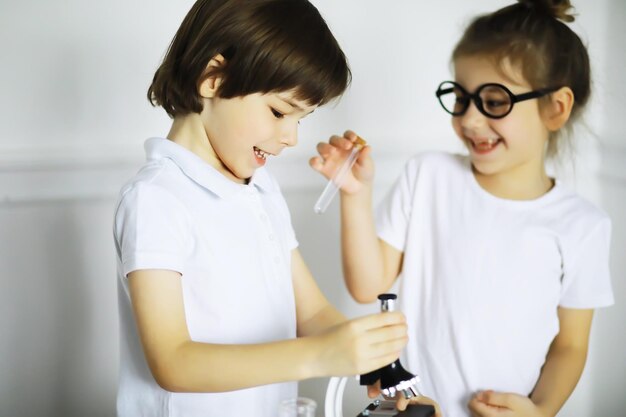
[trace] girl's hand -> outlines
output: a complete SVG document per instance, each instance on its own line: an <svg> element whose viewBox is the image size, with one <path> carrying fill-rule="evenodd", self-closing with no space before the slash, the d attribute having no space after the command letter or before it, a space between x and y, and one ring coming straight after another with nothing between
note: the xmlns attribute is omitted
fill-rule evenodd
<svg viewBox="0 0 626 417"><path fill-rule="evenodd" d="M384 366L396 360L407 343L408 339L406 320L404 315L398 312L385 312L359 318L345 322L333 327L316 337L319 343L319 355L315 365L322 375L338 376L364 374Z"/></svg>
<svg viewBox="0 0 626 417"><path fill-rule="evenodd" d="M546 417L538 407L527 396L511 393L500 393L489 390L479 392L469 401L468 406L471 412L472 417Z"/></svg>
<svg viewBox="0 0 626 417"><path fill-rule="evenodd" d="M328 143L320 142L317 146L317 150L320 156L311 158L309 162L311 167L329 179L333 176L350 154L358 135L352 131L348 130L341 136L334 135L330 138ZM365 184L371 184L374 174L374 169L373 162L370 156L370 147L366 145L360 152L352 169L346 176L343 182L341 189L345 192L352 194L361 190Z"/></svg>
<svg viewBox="0 0 626 417"><path fill-rule="evenodd" d="M404 411L409 404L415 404L432 405L435 409L435 413L434 417L443 417L441 410L437 402L430 398L425 396L417 396L410 399L406 399L402 393L395 395L396 407L399 411ZM375 385L371 385L367 387L368 395L369 398L374 398L381 394L380 384L379 380Z"/></svg>

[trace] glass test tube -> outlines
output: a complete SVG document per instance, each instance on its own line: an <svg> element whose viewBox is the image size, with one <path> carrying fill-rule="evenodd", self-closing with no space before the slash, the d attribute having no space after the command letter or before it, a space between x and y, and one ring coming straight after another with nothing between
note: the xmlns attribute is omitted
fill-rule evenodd
<svg viewBox="0 0 626 417"><path fill-rule="evenodd" d="M332 200L342 185L345 175L350 171L356 160L360 151L366 144L365 140L357 136L357 138L354 144L351 152L349 156L334 174L327 184L314 206L315 213L320 214L324 213Z"/></svg>

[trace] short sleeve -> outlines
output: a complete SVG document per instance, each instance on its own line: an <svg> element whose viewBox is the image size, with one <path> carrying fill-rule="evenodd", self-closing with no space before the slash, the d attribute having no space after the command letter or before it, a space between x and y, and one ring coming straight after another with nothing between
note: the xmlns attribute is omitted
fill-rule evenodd
<svg viewBox="0 0 626 417"><path fill-rule="evenodd" d="M397 180L387 196L378 207L376 217L377 233L380 238L398 250L403 251L406 242L407 232L411 214L413 202L415 184L419 173L419 158L413 158L406 165L401 175Z"/></svg>
<svg viewBox="0 0 626 417"><path fill-rule="evenodd" d="M149 269L163 269L172 270L184 274L185 261L190 251L192 236L190 232L190 225L187 211L180 201L165 189L155 185L139 183L132 186L121 198L115 217L115 237L118 253L121 260L124 277L134 270Z"/></svg>
<svg viewBox="0 0 626 417"><path fill-rule="evenodd" d="M614 303L613 295L610 278L609 261L611 230L611 223L609 217L604 217L591 232L587 234L577 243L573 247L568 255L564 257L564 272L560 306L567 308L595 308L608 306Z"/></svg>

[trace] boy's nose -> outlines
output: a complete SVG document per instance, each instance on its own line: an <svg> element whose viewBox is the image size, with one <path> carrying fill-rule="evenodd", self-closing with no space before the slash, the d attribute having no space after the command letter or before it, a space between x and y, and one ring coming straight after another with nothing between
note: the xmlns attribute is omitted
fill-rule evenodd
<svg viewBox="0 0 626 417"><path fill-rule="evenodd" d="M288 147L292 147L296 145L298 140L298 124L294 123L293 125L287 126L285 128L281 134L281 143Z"/></svg>

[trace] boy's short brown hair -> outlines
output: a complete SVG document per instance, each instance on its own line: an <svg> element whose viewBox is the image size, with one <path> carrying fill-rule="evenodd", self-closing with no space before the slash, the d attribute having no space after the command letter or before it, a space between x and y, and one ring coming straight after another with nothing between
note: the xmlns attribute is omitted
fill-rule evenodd
<svg viewBox="0 0 626 417"><path fill-rule="evenodd" d="M350 83L351 75L345 56L318 10L308 0L198 0L187 14L170 45L164 60L156 72L148 92L148 99L154 105L161 105L171 117L193 113L201 113L203 106L197 88L207 77L217 75L223 78L216 95L223 98L230 98L256 93L264 93L295 90L296 98L314 105L321 105L342 94ZM225 58L225 65L207 72L207 63L219 53Z"/></svg>

